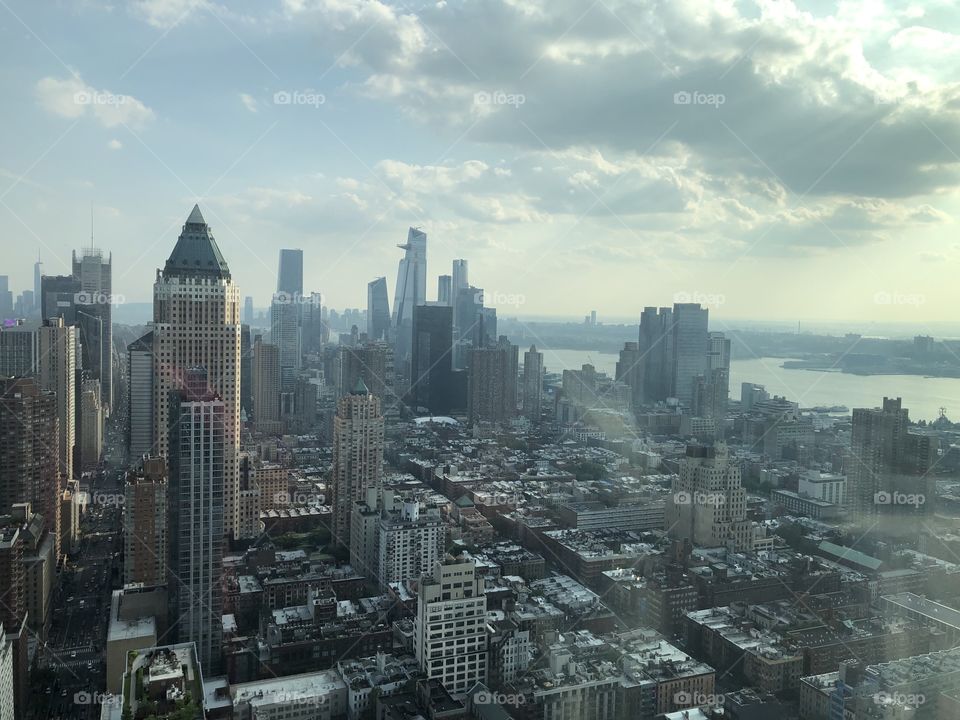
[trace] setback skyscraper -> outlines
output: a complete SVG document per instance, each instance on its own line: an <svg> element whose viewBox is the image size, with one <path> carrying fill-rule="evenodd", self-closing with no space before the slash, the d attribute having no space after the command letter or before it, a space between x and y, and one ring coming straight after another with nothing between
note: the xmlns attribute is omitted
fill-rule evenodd
<svg viewBox="0 0 960 720"><path fill-rule="evenodd" d="M392 320L392 325L396 334L396 348L395 359L398 365L402 367L409 363L411 352L412 325L414 308L426 302L427 242L427 235L423 231L410 227L408 233L407 243L397 246L405 251L404 257L400 260L399 265Z"/></svg>
<svg viewBox="0 0 960 720"><path fill-rule="evenodd" d="M79 282L79 294L76 299L78 322L80 329L84 355L84 370L89 371L92 377L100 381L100 400L107 413L112 405L113 379L112 306L112 254L105 258L102 251L92 246L73 255L73 275Z"/></svg>
<svg viewBox="0 0 960 720"><path fill-rule="evenodd" d="M227 264L199 208L195 205L162 272L158 270L154 290L153 354L155 363L153 388L154 406L154 447L165 453L168 447L170 393L179 388L187 370L192 367L204 367L207 374L207 382L224 404L224 524L227 532L232 533L236 524L238 475L236 454L239 442L240 384L240 296Z"/></svg>
<svg viewBox="0 0 960 720"><path fill-rule="evenodd" d="M380 277L367 284L367 330L368 340L372 342L389 340L390 321L390 314L386 277Z"/></svg>

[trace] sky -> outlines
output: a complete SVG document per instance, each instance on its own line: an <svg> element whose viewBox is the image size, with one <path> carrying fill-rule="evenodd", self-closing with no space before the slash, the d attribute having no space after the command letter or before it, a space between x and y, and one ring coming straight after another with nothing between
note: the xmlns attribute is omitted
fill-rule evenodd
<svg viewBox="0 0 960 720"><path fill-rule="evenodd" d="M198 202L244 295L264 307L275 289L279 248L304 249L305 290L322 292L331 307L364 307L368 280L386 275L391 298L408 226L428 232L428 298L455 257L470 260L470 280L503 315L637 317L643 306L696 300L729 318L930 323L956 320L956 279L960 254L955 218L960 210L960 8L955 2L620 0L444 0L428 3L369 0L0 0L0 274L9 274L14 292L29 288L38 251L47 274L69 273L70 251L90 244L91 208L96 246L113 253L115 296L127 302L149 302L155 278L194 203Z"/></svg>

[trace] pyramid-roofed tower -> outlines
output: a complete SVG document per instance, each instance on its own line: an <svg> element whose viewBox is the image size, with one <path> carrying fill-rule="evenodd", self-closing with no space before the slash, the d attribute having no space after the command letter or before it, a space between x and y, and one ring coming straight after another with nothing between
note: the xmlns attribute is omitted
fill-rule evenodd
<svg viewBox="0 0 960 720"><path fill-rule="evenodd" d="M174 248L166 262L164 269L164 276L202 276L229 279L231 276L229 268L197 204L195 204L183 227L182 231Z"/></svg>

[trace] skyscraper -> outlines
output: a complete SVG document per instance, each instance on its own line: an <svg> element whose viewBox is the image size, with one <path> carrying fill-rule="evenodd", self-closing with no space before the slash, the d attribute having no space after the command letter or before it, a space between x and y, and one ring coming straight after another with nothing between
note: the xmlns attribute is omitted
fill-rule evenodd
<svg viewBox="0 0 960 720"><path fill-rule="evenodd" d="M450 693L464 693L486 679L487 663L486 598L483 579L477 576L474 561L449 557L437 562L430 573L421 576L414 630L414 650L420 669L428 679L439 679Z"/></svg>
<svg viewBox="0 0 960 720"><path fill-rule="evenodd" d="M367 330L368 340L372 342L389 339L390 321L391 323L387 286L385 277L380 277L367 284Z"/></svg>
<svg viewBox="0 0 960 720"><path fill-rule="evenodd" d="M44 528L54 537L56 559L61 557L61 497L63 488L58 470L59 454L58 407L56 394L42 389L34 378L0 379L0 514L10 514L13 504L30 503L34 511L42 515Z"/></svg>
<svg viewBox="0 0 960 720"><path fill-rule="evenodd" d="M254 318L254 313L253 296L246 296L244 300L243 324L252 325Z"/></svg>
<svg viewBox="0 0 960 720"><path fill-rule="evenodd" d="M9 288L9 277L6 275L0 275L0 321L12 318L14 304L13 299L13 295Z"/></svg>
<svg viewBox="0 0 960 720"><path fill-rule="evenodd" d="M440 305L422 305L415 308L413 319L413 339L410 388L410 402L415 406L428 408L432 414L444 414L450 412L452 400L452 348L453 344L452 327L452 307Z"/></svg>
<svg viewBox="0 0 960 720"><path fill-rule="evenodd" d="M59 435L59 471L62 478L67 479L74 477L73 466L73 457L76 438L76 383L77 329L66 325L61 317L46 321L36 332L37 348L36 372L40 386L45 390L55 393L57 398Z"/></svg>
<svg viewBox="0 0 960 720"><path fill-rule="evenodd" d="M124 540L124 584L142 583L148 587L167 583L167 492L166 461L161 457L149 457L144 459L142 468L128 473L125 486L123 514Z"/></svg>
<svg viewBox="0 0 960 720"><path fill-rule="evenodd" d="M427 242L427 235L423 231L410 227L408 233L407 243L397 246L405 251L404 257L399 261L398 276L393 311L392 324L396 334L396 347L395 360L400 365L405 365L410 360L413 317L414 308L426 302Z"/></svg>
<svg viewBox="0 0 960 720"><path fill-rule="evenodd" d="M626 342L620 352L615 372L615 379L629 386L631 391L631 404L634 409L638 408L643 404L644 390L644 372L645 366L643 354L640 352L638 342Z"/></svg>
<svg viewBox="0 0 960 720"><path fill-rule="evenodd" d="M295 296L303 296L303 251L299 249L280 249L277 289L278 292L285 292Z"/></svg>
<svg viewBox="0 0 960 720"><path fill-rule="evenodd" d="M443 305L452 305L452 275L440 275L438 278L438 290L437 303Z"/></svg>
<svg viewBox="0 0 960 720"><path fill-rule="evenodd" d="M6 327L0 325L0 377L23 376L33 374L35 367L36 343L35 333L36 323L23 323L19 323Z"/></svg>
<svg viewBox="0 0 960 720"><path fill-rule="evenodd" d="M253 416L254 425L258 432L270 434L279 434L281 430L280 416L281 371L279 350L276 345L263 343L261 337L257 335L253 347L252 372Z"/></svg>
<svg viewBox="0 0 960 720"><path fill-rule="evenodd" d="M236 454L239 442L240 384L240 308L239 291L233 280L228 266L199 208L195 205L185 224L176 245L154 285L154 330L153 355L155 359L153 396L154 400L154 447L165 453L168 445L170 393L180 386L187 369L198 366L205 368L209 385L224 403L224 526L232 534L236 523L238 478Z"/></svg>
<svg viewBox="0 0 960 720"><path fill-rule="evenodd" d="M332 525L334 543L347 546L350 538L350 520L354 503L366 499L368 489L380 490L384 445L384 422L379 398L369 393L362 379L349 395L345 395L339 400L334 422L333 465L331 489L333 510Z"/></svg>
<svg viewBox="0 0 960 720"><path fill-rule="evenodd" d="M542 390L544 370L542 353L538 352L535 345L531 345L530 349L524 354L523 387L523 411L525 416L532 421L539 420L542 407Z"/></svg>
<svg viewBox="0 0 960 720"><path fill-rule="evenodd" d="M218 673L220 665L222 633L222 595L221 588L225 505L226 461L229 454L237 452L231 448L227 421L230 411L226 403L209 387L205 369L195 367L182 369L180 386L169 393L168 459L169 473L167 492L170 509L168 519L170 617L175 619L173 629L179 642L194 642L203 667Z"/></svg>
<svg viewBox="0 0 960 720"><path fill-rule="evenodd" d="M518 347L509 343L506 337L502 336L495 346L471 349L470 355L468 381L468 421L470 425L480 422L503 423L513 417L516 413L518 362Z"/></svg>
<svg viewBox="0 0 960 720"><path fill-rule="evenodd" d="M240 401L241 411L248 417L252 414L253 408L252 378L253 344L250 326L244 322L241 326L241 349L240 372Z"/></svg>
<svg viewBox="0 0 960 720"><path fill-rule="evenodd" d="M651 403L663 401L671 396L673 361L672 308L645 307L641 314L638 347L643 364L643 385L644 402Z"/></svg>
<svg viewBox="0 0 960 720"><path fill-rule="evenodd" d="M930 472L936 461L938 446L936 437L910 432L909 410L902 407L901 398L884 398L881 408L857 408L853 410L850 459L847 468L848 480L846 494L847 503L859 522L875 526L881 524L880 530L890 533L916 532L916 517L934 513L936 497L935 479Z"/></svg>
<svg viewBox="0 0 960 720"><path fill-rule="evenodd" d="M108 412L112 404L113 379L112 310L112 255L104 256L101 250L91 246L81 251L80 255L73 253L73 275L79 282L80 288L76 303L85 362L84 369L90 372L92 377L100 381L101 402Z"/></svg>
<svg viewBox="0 0 960 720"><path fill-rule="evenodd" d="M322 352L324 344L327 342L329 333L323 315L322 294L318 292L311 292L309 296L303 299L301 314L301 352L303 356L318 355Z"/></svg>
<svg viewBox="0 0 960 720"><path fill-rule="evenodd" d="M153 447L154 395L153 391L154 373L153 344L153 332L149 332L128 345L128 369L127 373L128 391L128 451L131 462L147 453L158 453L161 449Z"/></svg>
<svg viewBox="0 0 960 720"><path fill-rule="evenodd" d="M34 266L34 285L33 290L35 303L39 306L41 299L42 269L43 266L38 253L38 259Z"/></svg>
<svg viewBox="0 0 960 720"><path fill-rule="evenodd" d="M710 347L708 333L708 310L695 303L675 303L673 309L673 347L674 355L673 388L672 396L688 407L692 406L695 378L707 373L707 358Z"/></svg>
<svg viewBox="0 0 960 720"><path fill-rule="evenodd" d="M102 455L105 414L101 397L101 386L99 380L87 377L85 370L81 377L78 396L79 417L78 424L78 451L77 456L81 471L92 471L98 467Z"/></svg>
<svg viewBox="0 0 960 720"><path fill-rule="evenodd" d="M459 291L469 286L468 267L468 261L465 259L454 259L452 265L452 279L451 296L455 299L458 295Z"/></svg>

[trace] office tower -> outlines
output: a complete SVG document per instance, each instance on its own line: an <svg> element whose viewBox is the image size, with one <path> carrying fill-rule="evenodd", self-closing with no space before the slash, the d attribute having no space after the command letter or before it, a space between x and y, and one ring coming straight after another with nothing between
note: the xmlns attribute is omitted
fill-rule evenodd
<svg viewBox="0 0 960 720"><path fill-rule="evenodd" d="M291 391L297 372L301 366L300 334L301 312L302 306L299 298L279 290L274 296L271 305L271 326L270 337L271 343L277 347L280 353L281 383L283 391Z"/></svg>
<svg viewBox="0 0 960 720"><path fill-rule="evenodd" d="M231 453L236 464L236 450L231 445L227 423L230 413L235 411L214 392L202 367L183 368L181 387L170 391L167 459L169 468L167 494L169 506L168 521L170 617L178 619L173 629L179 642L194 642L202 665L213 673L220 672L222 601L221 583L225 521L225 486L229 477L226 462Z"/></svg>
<svg viewBox="0 0 960 720"><path fill-rule="evenodd" d="M113 355L112 336L112 254L105 259L102 251L91 246L81 251L80 255L73 253L73 276L79 281L80 291L76 298L78 324L80 328L84 357L84 369L90 372L92 377L100 381L101 402L108 412L112 404L113 379L112 368Z"/></svg>
<svg viewBox="0 0 960 720"><path fill-rule="evenodd" d="M241 327L240 376L240 404L242 414L249 418L253 410L252 375L253 353L253 346L250 325L243 323Z"/></svg>
<svg viewBox="0 0 960 720"><path fill-rule="evenodd" d="M245 296L244 302L243 323L249 326L253 324L254 316L254 311L253 296Z"/></svg>
<svg viewBox="0 0 960 720"><path fill-rule="evenodd" d="M695 303L675 303L673 309L673 347L674 355L673 388L672 396L677 398L682 404L688 407L692 405L695 378L705 374L707 369L707 358L710 347L708 332L708 310Z"/></svg>
<svg viewBox="0 0 960 720"><path fill-rule="evenodd" d="M299 249L280 249L279 262L277 292L284 292L298 298L303 295L303 251Z"/></svg>
<svg viewBox="0 0 960 720"><path fill-rule="evenodd" d="M695 415L702 417L722 418L726 415L729 397L729 379L731 348L730 340L720 332L710 332L708 338L709 344L706 373L695 380L692 407Z"/></svg>
<svg viewBox="0 0 960 720"><path fill-rule="evenodd" d="M43 321L61 316L67 325L77 325L77 298L81 291L80 280L72 275L49 276L45 275L41 277L41 292L39 301L41 308L41 314Z"/></svg>
<svg viewBox="0 0 960 720"><path fill-rule="evenodd" d="M847 503L859 522L875 524L882 523L881 530L888 532L915 531L916 518L933 514L936 500L935 481L930 472L936 461L938 447L936 437L910 433L909 411L902 407L901 398L884 398L881 408L857 408L853 410L850 459L848 468Z"/></svg>
<svg viewBox="0 0 960 720"><path fill-rule="evenodd" d="M410 403L416 407L426 407L434 414L444 414L450 412L452 399L452 307L440 305L421 305L415 308L413 318L413 338L410 389Z"/></svg>
<svg viewBox="0 0 960 720"><path fill-rule="evenodd" d="M502 423L507 421L516 414L518 359L518 347L509 343L505 337L501 337L495 346L472 349L470 353L468 384L468 421L470 425L480 422Z"/></svg>
<svg viewBox="0 0 960 720"><path fill-rule="evenodd" d="M398 276L395 293L392 321L392 326L396 334L395 361L405 368L410 359L413 316L414 308L426 302L427 242L427 235L420 230L410 227L408 233L407 243L397 246L405 251L404 257L399 261Z"/></svg>
<svg viewBox="0 0 960 720"><path fill-rule="evenodd" d="M30 503L33 510L43 516L43 527L54 537L55 557L61 558L61 497L63 489L58 471L59 457L58 405L56 394L42 389L34 378L0 379L0 513L10 514L14 504Z"/></svg>
<svg viewBox="0 0 960 720"><path fill-rule="evenodd" d="M484 330L483 303L483 290L468 285L456 292L454 305L455 347L454 355L455 367L466 369L471 349L485 346L483 340L486 334Z"/></svg>
<svg viewBox="0 0 960 720"><path fill-rule="evenodd" d="M539 420L542 408L542 391L544 371L543 354L538 352L535 345L531 345L530 349L524 354L523 387L523 411L525 416L532 421Z"/></svg>
<svg viewBox="0 0 960 720"><path fill-rule="evenodd" d="M461 290L469 287L468 268L468 261L465 259L454 259L452 265L452 278L451 297L456 298Z"/></svg>
<svg viewBox="0 0 960 720"><path fill-rule="evenodd" d="M485 307L480 307L479 343L477 346L484 347L495 343L498 337L497 330L497 312L495 308Z"/></svg>
<svg viewBox="0 0 960 720"><path fill-rule="evenodd" d="M310 296L304 298L301 313L301 353L305 356L319 356L322 352L324 346L328 339L329 332L323 316L322 295L318 292L311 292Z"/></svg>
<svg viewBox="0 0 960 720"><path fill-rule="evenodd" d="M0 320L10 319L13 314L13 295L9 288L9 277L5 275L0 275Z"/></svg>
<svg viewBox="0 0 960 720"><path fill-rule="evenodd" d="M160 451L153 446L154 396L153 389L154 375L153 346L154 341L152 332L148 332L127 346L128 409L128 453L132 462L145 454Z"/></svg>
<svg viewBox="0 0 960 720"><path fill-rule="evenodd" d="M435 564L432 572L421 577L414 629L414 650L420 669L428 679L438 679L451 694L465 693L477 683L485 681L487 668L486 599L482 577L477 577L474 561L449 557Z"/></svg>
<svg viewBox="0 0 960 720"><path fill-rule="evenodd" d="M0 642L10 649L13 675L13 700L12 707L16 718L27 717L30 663L29 648L31 633L27 626L26 577L24 562L24 535L21 524L12 522L0 528L0 586L2 594L0 605L0 616L4 637Z"/></svg>
<svg viewBox="0 0 960 720"><path fill-rule="evenodd" d="M390 321L391 323L387 286L385 277L380 277L368 283L367 288L367 333L369 341L385 341L389 339Z"/></svg>
<svg viewBox="0 0 960 720"><path fill-rule="evenodd" d="M394 401L391 360L391 349L386 342L368 342L354 347L343 345L338 348L333 374L338 396L347 395L361 379L369 392L380 399L382 407Z"/></svg>
<svg viewBox="0 0 960 720"><path fill-rule="evenodd" d="M104 425L104 409L102 404L101 385L98 379L88 377L85 370L81 375L80 387L78 395L79 419L78 424L78 460L81 471L88 471L96 469L99 465L102 454Z"/></svg>
<svg viewBox="0 0 960 720"><path fill-rule="evenodd" d="M0 377L10 377L31 375L35 371L36 340L35 331L36 323L26 323L18 321L15 325L5 326L0 326Z"/></svg>
<svg viewBox="0 0 960 720"><path fill-rule="evenodd" d="M674 361L672 328L673 320L672 308L645 307L641 314L638 348L643 362L643 396L646 403L662 402L672 395L672 374Z"/></svg>
<svg viewBox="0 0 960 720"><path fill-rule="evenodd" d="M752 522L746 518L746 493L741 484L741 470L739 464L730 457L725 445L719 443L712 447L688 445L685 458L680 461L679 474L673 481L673 494L668 498L665 515L668 535L673 539L688 540L694 545L709 547L728 546L737 551L750 550L752 546Z"/></svg>
<svg viewBox="0 0 960 720"><path fill-rule="evenodd" d="M252 371L253 412L254 426L258 432L269 434L279 434L281 430L280 416L281 373L279 348L275 345L263 343L261 337L257 336L253 348Z"/></svg>
<svg viewBox="0 0 960 720"><path fill-rule="evenodd" d="M39 309L42 295L42 291L41 287L42 283L42 269L43 265L39 257L39 252L38 255L38 259L34 266L34 278L33 293L35 306Z"/></svg>
<svg viewBox="0 0 960 720"><path fill-rule="evenodd" d="M228 266L198 207L194 207L163 270L158 272L154 288L154 447L166 453L169 422L169 394L179 386L186 370L196 366L205 367L210 388L222 399L226 409L224 462L225 466L224 521L227 532L233 533L236 520L238 474L236 455L239 442L240 389L240 352L239 291L233 280Z"/></svg>
<svg viewBox="0 0 960 720"><path fill-rule="evenodd" d="M144 457L142 468L128 473L125 484L123 515L124 543L124 584L141 583L147 586L164 585L167 581L167 488L166 461L162 456Z"/></svg>
<svg viewBox="0 0 960 720"><path fill-rule="evenodd" d="M437 303L443 305L452 305L452 275L440 275L438 278L438 292Z"/></svg>
<svg viewBox="0 0 960 720"><path fill-rule="evenodd" d="M643 404L644 390L644 371L645 367L643 354L640 352L638 343L632 342L626 342L620 352L615 371L615 380L622 382L630 387L631 405L633 409L637 409Z"/></svg>
<svg viewBox="0 0 960 720"><path fill-rule="evenodd" d="M350 393L339 400L334 421L333 466L331 489L333 510L332 525L334 543L345 546L350 540L350 518L354 503L366 498L368 489L380 489L384 446L384 424L380 400L368 391L361 379Z"/></svg>
<svg viewBox="0 0 960 720"><path fill-rule="evenodd" d="M769 400L770 396L763 385L745 382L741 384L741 406L744 411L749 411L756 404Z"/></svg>
<svg viewBox="0 0 960 720"><path fill-rule="evenodd" d="M37 361L36 365L37 379L42 389L55 393L57 398L59 435L59 473L64 480L74 477L73 458L76 435L76 386L77 328L65 325L62 317L46 321L36 332Z"/></svg>

